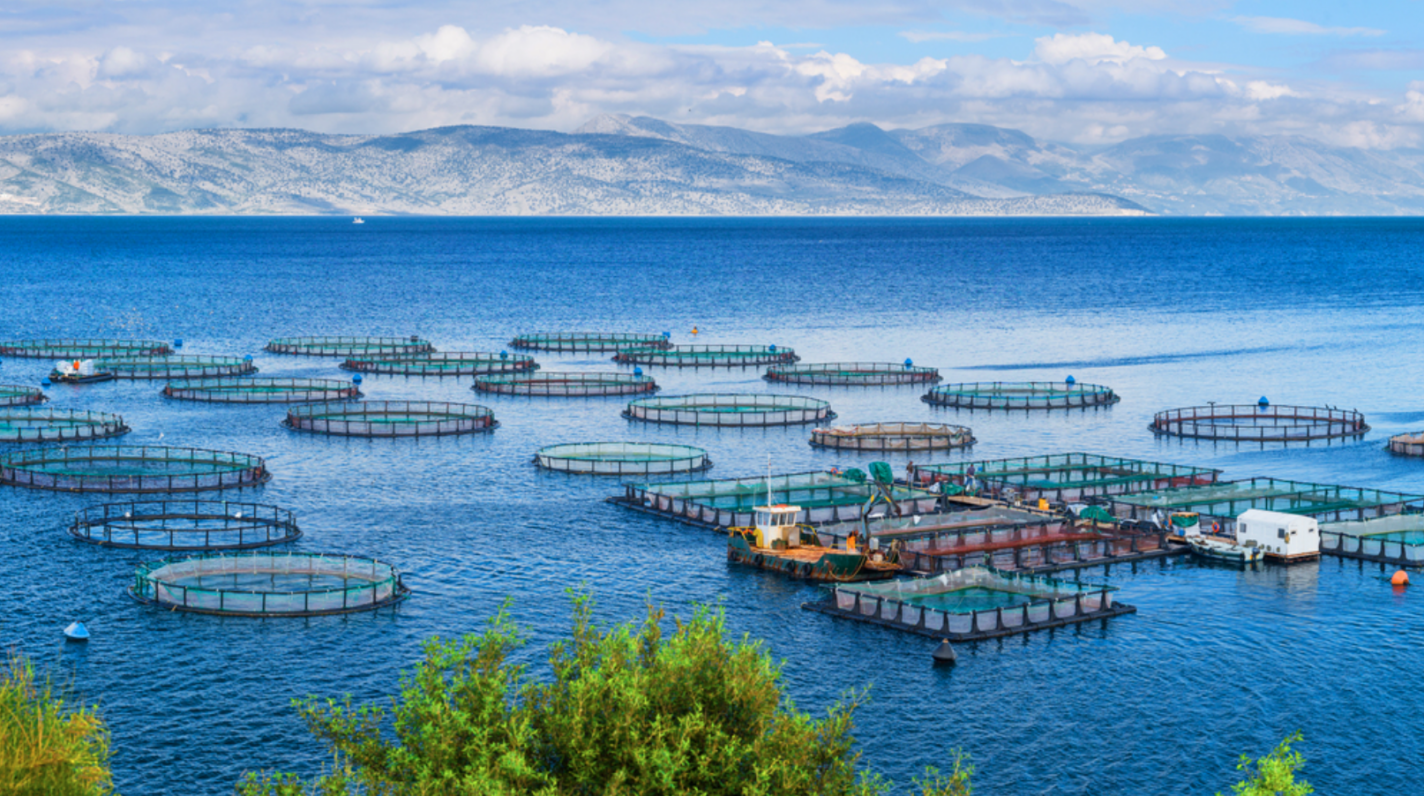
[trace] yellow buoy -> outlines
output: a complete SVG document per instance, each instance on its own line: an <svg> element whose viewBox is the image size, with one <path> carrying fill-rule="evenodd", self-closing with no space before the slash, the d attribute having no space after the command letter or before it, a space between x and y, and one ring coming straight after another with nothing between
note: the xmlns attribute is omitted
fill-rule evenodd
<svg viewBox="0 0 1424 796"><path fill-rule="evenodd" d="M699 329L695 326L694 326L691 331L692 336L693 335L697 335L699 333Z"/></svg>

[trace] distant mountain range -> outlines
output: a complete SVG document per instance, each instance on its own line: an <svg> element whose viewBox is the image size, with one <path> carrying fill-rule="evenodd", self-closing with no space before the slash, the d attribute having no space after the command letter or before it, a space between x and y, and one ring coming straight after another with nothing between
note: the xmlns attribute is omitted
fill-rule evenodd
<svg viewBox="0 0 1424 796"><path fill-rule="evenodd" d="M1038 141L1020 131L961 123L892 132L864 123L806 136L778 136L725 127L674 124L646 117L601 116L572 133L466 126L379 136L328 135L295 130L201 130L146 136L93 133L60 133L0 137L0 213L591 215L972 215L1313 214L1390 215L1424 213L1424 151L1373 151L1333 147L1300 137L1153 136L1094 149Z"/></svg>

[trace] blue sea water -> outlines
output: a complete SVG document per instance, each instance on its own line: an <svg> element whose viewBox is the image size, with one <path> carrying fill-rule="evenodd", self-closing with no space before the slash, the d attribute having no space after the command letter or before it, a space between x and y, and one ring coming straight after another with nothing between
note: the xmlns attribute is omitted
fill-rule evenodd
<svg viewBox="0 0 1424 796"><path fill-rule="evenodd" d="M722 431L639 425L620 417L621 399L529 399L474 395L469 380L366 376L369 398L468 401L492 406L502 427L479 437L376 441L303 435L281 428L282 408L165 401L156 381L51 388L52 406L120 412L134 430L122 442L220 448L265 456L274 477L265 488L230 494L295 509L306 533L296 549L373 555L401 566L416 594L396 611L304 620L217 618L151 610L124 596L141 555L73 543L64 530L74 511L103 497L0 489L0 645L28 655L102 709L112 728L116 782L123 794L223 794L249 768L318 771L328 759L288 703L310 693L384 702L428 637L476 631L506 595L529 630L531 661L568 627L567 586L587 583L606 622L637 618L648 595L684 616L698 603L721 603L733 631L766 640L797 706L819 713L849 688L872 686L856 727L866 765L905 785L924 765L946 765L956 747L972 754L983 794L1211 793L1229 786L1238 754L1261 755L1295 729L1305 732L1306 775L1322 793L1411 793L1421 734L1424 592L1394 593L1375 568L1337 561L1240 571L1178 562L1099 570L1140 612L1102 624L964 647L954 670L932 668L930 641L799 610L819 588L726 563L723 537L611 506L618 480L536 472L530 457L543 444L598 440L679 441L709 449L717 478L805 470L867 463L871 458L809 448L806 427ZM1424 493L1424 461L1390 457L1383 438L1424 426L1421 220L634 220L320 219L0 218L0 337L114 336L185 340L184 354L253 354L264 376L342 376L335 360L263 354L267 338L311 334L420 334L445 350L500 350L515 333L542 330L670 331L681 342L768 343L793 347L807 361L913 361L941 368L947 382L1075 378L1115 388L1123 400L1109 410L1048 414L953 413L920 402L921 388L770 388L754 370L649 370L670 395L694 391L796 392L830 399L843 422L941 420L973 426L973 459L1083 451L1219 467L1230 477L1265 475ZM1374 429L1362 441L1305 447L1239 446L1154 438L1146 427L1155 410L1213 402L1252 402L1265 394L1274 402L1360 408ZM538 355L545 370L612 370L604 355ZM37 384L52 363L6 358L0 382ZM87 647L65 646L59 630L81 618L94 635Z"/></svg>

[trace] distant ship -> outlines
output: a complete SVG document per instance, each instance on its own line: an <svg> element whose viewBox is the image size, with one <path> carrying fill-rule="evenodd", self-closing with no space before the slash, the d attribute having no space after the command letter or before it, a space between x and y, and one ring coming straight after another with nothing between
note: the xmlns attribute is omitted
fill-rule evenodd
<svg viewBox="0 0 1424 796"><path fill-rule="evenodd" d="M353 219L353 224L365 224L364 219L358 216Z"/></svg>

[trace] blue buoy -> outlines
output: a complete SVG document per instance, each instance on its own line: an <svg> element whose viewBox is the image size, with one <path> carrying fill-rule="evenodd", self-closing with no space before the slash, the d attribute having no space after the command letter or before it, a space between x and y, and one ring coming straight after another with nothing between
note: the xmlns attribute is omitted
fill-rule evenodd
<svg viewBox="0 0 1424 796"><path fill-rule="evenodd" d="M508 356L507 350L500 350L499 356L501 360L507 360Z"/></svg>
<svg viewBox="0 0 1424 796"><path fill-rule="evenodd" d="M65 628L63 632L68 641L85 642L90 638L90 633L82 622L75 621Z"/></svg>
<svg viewBox="0 0 1424 796"><path fill-rule="evenodd" d="M643 374L641 367L635 366L633 373L634 373L635 377L641 377Z"/></svg>
<svg viewBox="0 0 1424 796"><path fill-rule="evenodd" d="M41 383L42 386L47 388L52 386L52 381L48 378L44 378Z"/></svg>
<svg viewBox="0 0 1424 796"><path fill-rule="evenodd" d="M907 357L904 361L904 366L907 368L913 367L912 359Z"/></svg>
<svg viewBox="0 0 1424 796"><path fill-rule="evenodd" d="M774 344L769 346L769 350L772 354L776 352L776 347Z"/></svg>
<svg viewBox="0 0 1424 796"><path fill-rule="evenodd" d="M1065 380L1067 384L1071 385L1076 383L1075 379L1072 375L1068 375Z"/></svg>
<svg viewBox="0 0 1424 796"><path fill-rule="evenodd" d="M1269 401L1266 396L1262 396L1258 401L1258 405L1262 410L1269 406Z"/></svg>
<svg viewBox="0 0 1424 796"><path fill-rule="evenodd" d="M181 349L183 346L183 339L179 338L175 340L173 348L177 349Z"/></svg>
<svg viewBox="0 0 1424 796"><path fill-rule="evenodd" d="M670 331L663 331L662 334L665 339L670 339L671 334Z"/></svg>
<svg viewBox="0 0 1424 796"><path fill-rule="evenodd" d="M362 383L362 376L359 374L357 374L352 377L352 381L354 384L359 385Z"/></svg>

